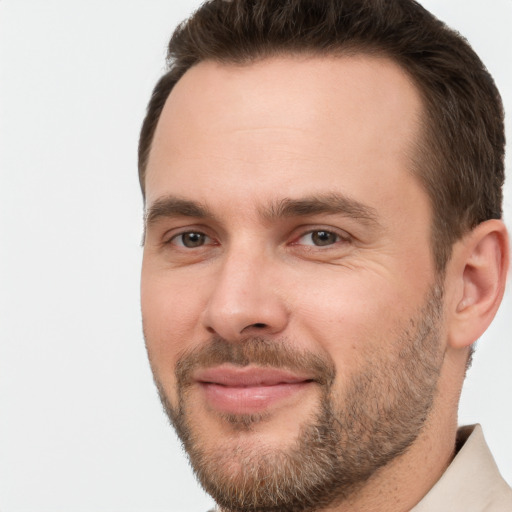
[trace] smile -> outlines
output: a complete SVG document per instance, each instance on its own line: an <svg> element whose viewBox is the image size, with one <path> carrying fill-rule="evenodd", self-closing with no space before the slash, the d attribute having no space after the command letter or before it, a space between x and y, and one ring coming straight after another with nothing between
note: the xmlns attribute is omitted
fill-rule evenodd
<svg viewBox="0 0 512 512"><path fill-rule="evenodd" d="M314 384L314 380L307 376L299 375L278 369L249 367L241 368L225 365L217 367L201 370L195 373L195 381L199 384L208 405L219 412L229 414L253 414L263 412L272 406L276 406L291 400L307 388Z"/></svg>

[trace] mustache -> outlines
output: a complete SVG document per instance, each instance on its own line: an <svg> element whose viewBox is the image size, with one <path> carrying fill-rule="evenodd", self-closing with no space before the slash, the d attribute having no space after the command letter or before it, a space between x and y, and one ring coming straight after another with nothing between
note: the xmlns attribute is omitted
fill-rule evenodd
<svg viewBox="0 0 512 512"><path fill-rule="evenodd" d="M308 373L316 383L330 387L335 378L336 372L334 362L327 353L319 353L293 348L287 338L271 339L263 337L249 337L232 343L220 337L215 336L203 344L182 354L176 364L175 372L178 385L186 387L193 382L192 375L199 368L208 368L226 364L242 367L251 365L281 369L299 373Z"/></svg>

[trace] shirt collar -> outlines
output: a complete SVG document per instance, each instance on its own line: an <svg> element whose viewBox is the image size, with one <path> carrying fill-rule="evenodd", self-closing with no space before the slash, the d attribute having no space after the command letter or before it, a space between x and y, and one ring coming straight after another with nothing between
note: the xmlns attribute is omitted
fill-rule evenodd
<svg viewBox="0 0 512 512"><path fill-rule="evenodd" d="M453 512L480 512L493 503L512 503L512 491L501 476L483 435L481 425L474 425L459 428L457 435L456 456L440 479L411 512L432 512L442 510L449 510Z"/></svg>

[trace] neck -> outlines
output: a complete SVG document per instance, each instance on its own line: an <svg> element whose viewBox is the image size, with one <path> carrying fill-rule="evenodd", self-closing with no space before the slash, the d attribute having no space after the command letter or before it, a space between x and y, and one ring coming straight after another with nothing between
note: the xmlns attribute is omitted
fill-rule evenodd
<svg viewBox="0 0 512 512"><path fill-rule="evenodd" d="M321 512L408 512L422 499L440 478L452 460L454 455L457 429L456 420L447 424L427 424L422 432L415 442L406 452L378 471L369 479L361 489L339 505L322 510Z"/></svg>
<svg viewBox="0 0 512 512"><path fill-rule="evenodd" d="M316 512L409 512L429 491L441 477L453 459L455 451L457 428L457 410L464 374L466 353L447 350L438 385L438 389L431 412L418 438L403 454L379 470L356 492L342 503Z"/></svg>

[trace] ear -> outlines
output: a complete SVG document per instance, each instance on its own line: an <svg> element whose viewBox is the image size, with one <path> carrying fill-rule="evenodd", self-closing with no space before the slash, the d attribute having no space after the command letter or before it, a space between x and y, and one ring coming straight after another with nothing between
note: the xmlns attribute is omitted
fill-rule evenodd
<svg viewBox="0 0 512 512"><path fill-rule="evenodd" d="M509 242L506 228L501 220L489 220L480 224L475 228L460 242L455 244L450 264L446 276L450 281L446 286L451 285L451 298L449 306L448 344L454 348L463 348L468 347L480 337L491 323L499 307L505 290L506 276L509 265Z"/></svg>

